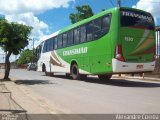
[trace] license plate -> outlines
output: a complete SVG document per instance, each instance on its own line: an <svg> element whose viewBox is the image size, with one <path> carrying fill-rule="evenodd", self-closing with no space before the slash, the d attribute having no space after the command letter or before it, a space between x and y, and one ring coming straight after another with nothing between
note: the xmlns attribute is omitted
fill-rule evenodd
<svg viewBox="0 0 160 120"><path fill-rule="evenodd" d="M137 65L137 69L143 69L145 67L142 65Z"/></svg>

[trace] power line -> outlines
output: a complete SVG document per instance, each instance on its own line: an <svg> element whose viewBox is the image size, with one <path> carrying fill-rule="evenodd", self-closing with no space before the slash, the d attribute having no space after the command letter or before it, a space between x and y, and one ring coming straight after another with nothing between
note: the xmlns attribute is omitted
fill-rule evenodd
<svg viewBox="0 0 160 120"><path fill-rule="evenodd" d="M116 1L118 2L118 6L120 9L121 5L121 0Z"/></svg>
<svg viewBox="0 0 160 120"><path fill-rule="evenodd" d="M109 0L113 7L115 7L115 6L112 0Z"/></svg>
<svg viewBox="0 0 160 120"><path fill-rule="evenodd" d="M118 7L121 7L121 0L117 0ZM113 7L115 7L113 0L109 0Z"/></svg>

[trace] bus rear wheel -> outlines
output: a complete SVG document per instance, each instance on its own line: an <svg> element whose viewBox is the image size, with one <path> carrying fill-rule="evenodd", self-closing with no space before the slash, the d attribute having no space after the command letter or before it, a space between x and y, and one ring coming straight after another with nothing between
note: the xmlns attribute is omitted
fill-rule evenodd
<svg viewBox="0 0 160 120"><path fill-rule="evenodd" d="M81 79L86 79L87 77L87 75L83 74L81 75Z"/></svg>
<svg viewBox="0 0 160 120"><path fill-rule="evenodd" d="M111 80L109 79L113 76L111 75L98 75L98 78L101 80Z"/></svg>
<svg viewBox="0 0 160 120"><path fill-rule="evenodd" d="M66 77L69 78L70 76L70 74L68 73L66 73Z"/></svg>
<svg viewBox="0 0 160 120"><path fill-rule="evenodd" d="M81 78L80 77L78 66L77 64L73 64L71 67L71 73L72 79L76 80Z"/></svg>

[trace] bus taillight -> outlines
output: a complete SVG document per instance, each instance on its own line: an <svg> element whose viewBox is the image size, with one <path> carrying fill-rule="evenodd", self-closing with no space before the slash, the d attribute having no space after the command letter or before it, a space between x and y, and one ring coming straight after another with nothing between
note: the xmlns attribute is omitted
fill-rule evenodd
<svg viewBox="0 0 160 120"><path fill-rule="evenodd" d="M116 59L124 62L125 60L123 56L122 49L122 45L117 45L116 48L115 53L115 57Z"/></svg>

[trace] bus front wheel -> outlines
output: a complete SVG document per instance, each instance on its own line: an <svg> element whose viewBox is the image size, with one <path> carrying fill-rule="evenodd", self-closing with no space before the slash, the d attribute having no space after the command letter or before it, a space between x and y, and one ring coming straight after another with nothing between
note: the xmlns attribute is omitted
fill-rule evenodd
<svg viewBox="0 0 160 120"><path fill-rule="evenodd" d="M46 67L44 63L42 66L42 72L46 72Z"/></svg>
<svg viewBox="0 0 160 120"><path fill-rule="evenodd" d="M101 80L111 80L109 79L113 76L111 75L98 75L98 78Z"/></svg>
<svg viewBox="0 0 160 120"><path fill-rule="evenodd" d="M71 67L71 75L74 80L80 79L80 76L78 66L77 64L73 64Z"/></svg>

